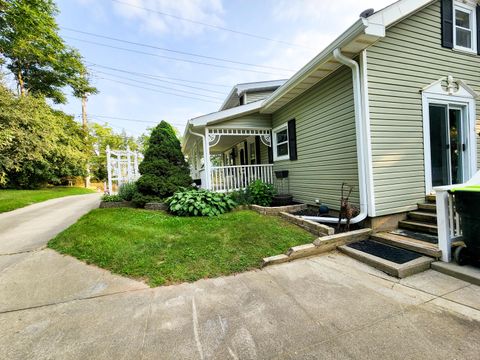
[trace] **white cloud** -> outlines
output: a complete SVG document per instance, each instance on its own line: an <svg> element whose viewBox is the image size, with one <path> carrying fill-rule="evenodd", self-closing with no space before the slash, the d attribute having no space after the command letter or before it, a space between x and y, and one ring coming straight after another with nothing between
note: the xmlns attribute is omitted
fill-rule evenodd
<svg viewBox="0 0 480 360"><path fill-rule="evenodd" d="M115 11L120 15L130 20L140 22L142 28L150 32L157 33L169 33L187 36L195 35L202 32L205 28L204 26L155 12L156 11L172 15L178 17L215 25L223 25L222 15L224 11L220 0L125 0L123 2L133 5L131 6L115 2L113 4ZM150 9L155 11L149 11L144 9Z"/></svg>

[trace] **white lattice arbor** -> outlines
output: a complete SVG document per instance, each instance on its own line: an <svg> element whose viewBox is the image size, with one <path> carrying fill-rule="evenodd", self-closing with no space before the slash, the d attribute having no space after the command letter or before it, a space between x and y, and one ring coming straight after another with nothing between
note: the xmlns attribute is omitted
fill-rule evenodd
<svg viewBox="0 0 480 360"><path fill-rule="evenodd" d="M143 155L137 151L131 151L129 147L125 150L111 150L108 145L106 149L107 159L108 189L109 194L113 194L113 184L115 183L119 186L125 183L136 181L140 176L138 168L139 162L143 159Z"/></svg>

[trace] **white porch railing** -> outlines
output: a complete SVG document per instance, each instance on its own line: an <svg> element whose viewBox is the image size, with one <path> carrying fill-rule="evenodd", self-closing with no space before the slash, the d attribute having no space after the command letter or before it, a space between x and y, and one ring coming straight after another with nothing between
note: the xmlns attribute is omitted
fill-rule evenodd
<svg viewBox="0 0 480 360"><path fill-rule="evenodd" d="M211 167L211 190L218 192L227 192L236 191L241 189L245 189L248 185L256 180L261 180L266 183L273 183L273 164L259 164L257 165L222 166L215 166Z"/></svg>
<svg viewBox="0 0 480 360"><path fill-rule="evenodd" d="M460 240L462 235L461 228L460 217L456 210L455 199L455 194L448 191L452 189L469 185L480 185L480 171L475 174L473 178L466 183L448 186L435 187L436 197L437 218L438 236L438 242L439 248L442 252L442 261L447 262L451 262L451 253L452 243L457 240Z"/></svg>

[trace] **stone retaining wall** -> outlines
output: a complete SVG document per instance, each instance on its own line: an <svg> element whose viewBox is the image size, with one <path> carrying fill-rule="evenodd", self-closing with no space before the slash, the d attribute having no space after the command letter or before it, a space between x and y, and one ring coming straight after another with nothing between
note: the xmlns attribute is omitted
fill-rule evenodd
<svg viewBox="0 0 480 360"><path fill-rule="evenodd" d="M284 219L290 222L303 228L311 233L316 236L333 235L335 232L334 228L329 226L312 221L304 219L298 216L293 215L282 211L279 215Z"/></svg>
<svg viewBox="0 0 480 360"><path fill-rule="evenodd" d="M99 208L133 208L134 206L131 202L127 201L115 202L109 202L101 201Z"/></svg>
<svg viewBox="0 0 480 360"><path fill-rule="evenodd" d="M158 202L151 202L146 204L144 208L148 210L160 210L164 211L168 210L168 205L164 203Z"/></svg>
<svg viewBox="0 0 480 360"><path fill-rule="evenodd" d="M308 206L305 204L294 204L296 205L291 205L275 207L264 207L256 205L250 205L250 209L264 215L278 215L283 212L286 213L296 212L301 210L305 210Z"/></svg>

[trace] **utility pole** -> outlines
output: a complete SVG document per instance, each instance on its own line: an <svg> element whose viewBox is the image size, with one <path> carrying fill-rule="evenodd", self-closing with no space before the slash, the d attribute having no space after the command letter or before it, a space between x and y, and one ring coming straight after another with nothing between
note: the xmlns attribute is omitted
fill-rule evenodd
<svg viewBox="0 0 480 360"><path fill-rule="evenodd" d="M87 96L83 94L82 99L82 125L85 135L85 141L88 141L88 125L87 114L86 110ZM85 187L88 188L90 187L90 165L87 161L86 168L86 175L84 179Z"/></svg>

